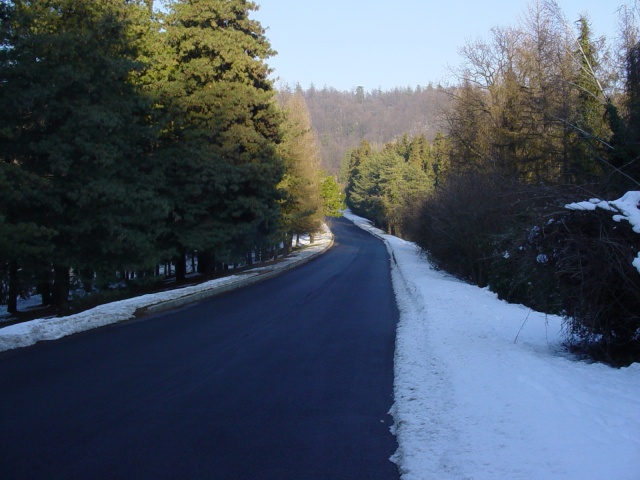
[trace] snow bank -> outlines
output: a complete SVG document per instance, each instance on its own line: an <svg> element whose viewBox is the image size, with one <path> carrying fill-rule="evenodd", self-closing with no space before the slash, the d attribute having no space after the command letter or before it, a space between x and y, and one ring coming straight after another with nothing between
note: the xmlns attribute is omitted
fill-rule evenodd
<svg viewBox="0 0 640 480"><path fill-rule="evenodd" d="M44 318L17 324L0 329L0 351L32 345L39 341L60 339L65 336L133 318L137 309L216 288L239 280L243 275L235 275L192 286L160 293L146 295L102 305L80 313L64 317L50 318Z"/></svg>
<svg viewBox="0 0 640 480"><path fill-rule="evenodd" d="M630 480L640 478L640 364L621 369L577 361L562 350L562 326L560 317L546 315L499 300L488 290L469 285L435 270L416 245L386 234L371 226L370 222L347 212L345 216L385 241L392 259L393 284L401 315L397 333L395 367L395 401L392 410L399 447L392 460L398 464L403 480L448 479L552 479L590 480L603 479Z"/></svg>

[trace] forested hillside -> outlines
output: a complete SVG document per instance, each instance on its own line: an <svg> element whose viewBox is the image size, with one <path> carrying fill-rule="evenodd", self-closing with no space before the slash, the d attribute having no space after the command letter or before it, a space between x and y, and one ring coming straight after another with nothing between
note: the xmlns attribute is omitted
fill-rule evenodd
<svg viewBox="0 0 640 480"><path fill-rule="evenodd" d="M308 106L314 129L319 139L322 164L330 173L338 174L341 162L348 150L357 146L365 139L372 144L381 146L398 138L406 133L412 136L423 134L431 141L443 127L442 112L448 110L450 103L446 90L439 86L435 87L430 84L425 86L399 88L389 91L376 90L367 92L361 87L349 92L326 87L319 90L314 87L303 90L299 88L294 89L303 94Z"/></svg>

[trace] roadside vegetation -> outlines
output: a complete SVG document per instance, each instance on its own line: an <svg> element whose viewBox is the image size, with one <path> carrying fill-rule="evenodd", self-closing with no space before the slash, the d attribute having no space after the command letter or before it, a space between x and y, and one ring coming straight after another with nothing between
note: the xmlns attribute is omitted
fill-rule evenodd
<svg viewBox="0 0 640 480"><path fill-rule="evenodd" d="M43 304L59 314L110 298L156 287L167 277L183 283L189 271L207 279L228 270L288 254L295 236L318 229L325 214L339 214L341 198L337 183L321 171L305 101L299 94L277 99L266 60L274 54L260 24L249 17L257 4L245 1L171 0L159 11L151 0L34 0L0 0L0 234L0 299L15 315L19 296L41 295Z"/></svg>
<svg viewBox="0 0 640 480"><path fill-rule="evenodd" d="M554 1L532 1L519 24L509 28L493 28L486 39L473 41L461 48L463 63L456 71L458 86L448 89L451 107L443 112L442 133L429 142L420 136L402 136L378 149L365 142L345 155L343 163L348 205L356 214L369 218L389 232L418 242L439 267L481 286L488 286L504 299L565 316L568 343L573 350L618 365L640 360L640 273L638 263L640 228L633 221L639 207L633 193L622 199L626 192L640 190L640 22L638 1L619 9L621 32L615 43L594 36L587 16L567 21ZM566 208L569 204L594 198L611 201L606 208Z"/></svg>

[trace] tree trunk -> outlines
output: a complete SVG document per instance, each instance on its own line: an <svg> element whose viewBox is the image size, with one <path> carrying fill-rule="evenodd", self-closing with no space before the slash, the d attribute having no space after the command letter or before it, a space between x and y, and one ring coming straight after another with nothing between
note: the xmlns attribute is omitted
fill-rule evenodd
<svg viewBox="0 0 640 480"><path fill-rule="evenodd" d="M175 274L176 282L180 282L186 280L186 257L184 253L179 254L174 260L175 268Z"/></svg>
<svg viewBox="0 0 640 480"><path fill-rule="evenodd" d="M293 238L293 233L288 233L284 235L283 248L283 256L287 256L291 253Z"/></svg>
<svg viewBox="0 0 640 480"><path fill-rule="evenodd" d="M39 289L42 299L42 306L48 306L52 304L52 292L51 273L50 269L42 272L42 276L39 285Z"/></svg>
<svg viewBox="0 0 640 480"><path fill-rule="evenodd" d="M214 255L208 251L198 251L198 258L197 267L198 273L208 278L212 277L214 273L215 269Z"/></svg>
<svg viewBox="0 0 640 480"><path fill-rule="evenodd" d="M84 289L86 293L90 293L94 290L93 285L95 273L92 269L81 269L80 272L81 281Z"/></svg>
<svg viewBox="0 0 640 480"><path fill-rule="evenodd" d="M54 280L52 296L52 305L59 311L63 311L68 310L69 306L70 274L70 267L58 265L54 265Z"/></svg>
<svg viewBox="0 0 640 480"><path fill-rule="evenodd" d="M7 312L11 314L17 313L17 300L19 288L18 277L18 266L17 261L11 260L9 264L9 286L7 308Z"/></svg>

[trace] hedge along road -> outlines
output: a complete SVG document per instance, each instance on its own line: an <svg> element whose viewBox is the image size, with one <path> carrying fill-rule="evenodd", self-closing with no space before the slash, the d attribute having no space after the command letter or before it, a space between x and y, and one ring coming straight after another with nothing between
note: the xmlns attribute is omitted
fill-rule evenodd
<svg viewBox="0 0 640 480"><path fill-rule="evenodd" d="M397 467L388 460L397 447L388 413L392 404L394 339L398 313L391 285L388 255L383 243L341 218L330 223L335 235L334 247L314 261L277 277L169 313L159 314L0 354L0 476L4 479L64 478L147 479L398 479Z"/></svg>

